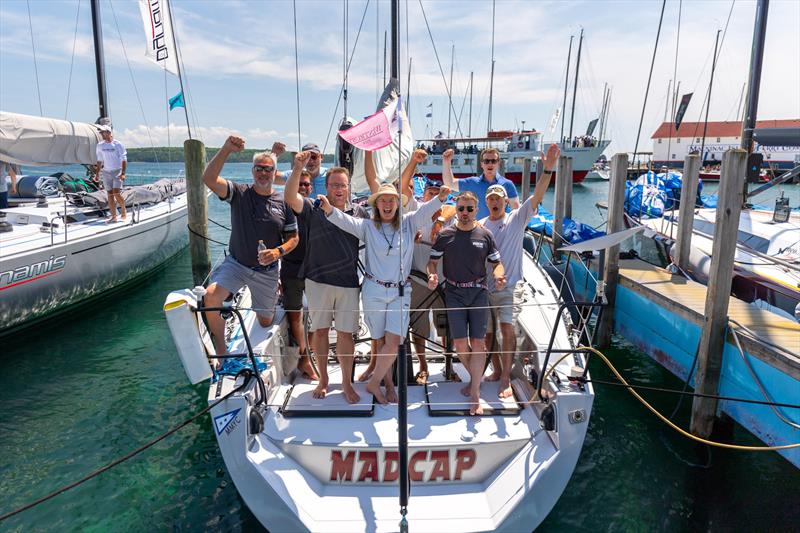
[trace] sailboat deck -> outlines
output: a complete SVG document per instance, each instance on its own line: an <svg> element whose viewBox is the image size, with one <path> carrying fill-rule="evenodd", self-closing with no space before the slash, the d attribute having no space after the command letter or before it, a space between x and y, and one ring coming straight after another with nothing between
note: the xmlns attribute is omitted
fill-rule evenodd
<svg viewBox="0 0 800 533"><path fill-rule="evenodd" d="M703 285L686 279L682 276L674 275L640 260L620 260L620 284L651 299L656 300L669 310L677 312L699 326L703 324L707 288ZM732 296L729 302L728 317L749 329L760 339L785 348L796 353L800 350L800 323L786 319L768 311L759 309ZM771 361L796 378L800 380L800 358L771 349L741 336L741 341L747 351L757 357Z"/></svg>

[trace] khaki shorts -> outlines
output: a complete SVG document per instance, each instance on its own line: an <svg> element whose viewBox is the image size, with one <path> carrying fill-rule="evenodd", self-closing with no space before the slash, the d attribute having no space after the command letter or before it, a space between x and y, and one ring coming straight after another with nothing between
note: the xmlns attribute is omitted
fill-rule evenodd
<svg viewBox="0 0 800 533"><path fill-rule="evenodd" d="M412 311L410 315L411 330L418 336L429 340L431 331L430 324L430 316L431 310L427 308L435 309L434 314L434 323L437 328L437 332L440 337L444 337L446 333L444 303L440 294L436 291L432 291L417 278L412 276L411 299L411 309L424 309L420 311ZM433 292L437 292L436 296L431 296Z"/></svg>
<svg viewBox="0 0 800 533"><path fill-rule="evenodd" d="M521 306L525 299L525 283L521 281L514 286L508 286L501 291L493 292L489 292L489 305L492 307L489 320L488 331L491 332L495 330L495 322L510 324L515 323L521 311Z"/></svg>
<svg viewBox="0 0 800 533"><path fill-rule="evenodd" d="M316 282L310 279L305 279L305 289L309 315L311 324L310 331L330 328L335 321L335 330L352 334L357 331L359 310L359 288L339 287Z"/></svg>

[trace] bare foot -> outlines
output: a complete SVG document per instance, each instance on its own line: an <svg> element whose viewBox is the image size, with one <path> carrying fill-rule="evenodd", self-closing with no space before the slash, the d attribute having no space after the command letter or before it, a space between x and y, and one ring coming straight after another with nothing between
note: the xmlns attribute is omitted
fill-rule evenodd
<svg viewBox="0 0 800 533"><path fill-rule="evenodd" d="M395 387L390 387L392 388L387 388L386 393L386 398L389 403L398 403L398 398Z"/></svg>
<svg viewBox="0 0 800 533"><path fill-rule="evenodd" d="M498 398L504 399L513 396L513 391L511 387L508 379L504 379L500 381L499 387Z"/></svg>
<svg viewBox="0 0 800 533"><path fill-rule="evenodd" d="M500 370L499 372L495 370L488 376L483 379L488 382L492 382L500 380L501 376Z"/></svg>
<svg viewBox="0 0 800 533"><path fill-rule="evenodd" d="M374 369L370 368L367 368L364 372L359 375L357 379L358 382L362 382L367 381L372 377Z"/></svg>
<svg viewBox="0 0 800 533"><path fill-rule="evenodd" d="M316 381L320 379L314 368L308 356L302 356L298 364L298 370L301 370L302 376L312 381Z"/></svg>
<svg viewBox="0 0 800 533"><path fill-rule="evenodd" d="M483 415L483 409L480 403L480 398L475 396L470 396L470 415L476 415L478 416Z"/></svg>
<svg viewBox="0 0 800 533"><path fill-rule="evenodd" d="M318 399L325 398L326 394L327 394L328 384L327 380L321 380L317 386L312 393L313 397Z"/></svg>
<svg viewBox="0 0 800 533"><path fill-rule="evenodd" d="M379 384L374 384L371 382L366 385L366 390L373 395L375 399L379 404L384 405L388 403L381 389Z"/></svg>
<svg viewBox="0 0 800 533"><path fill-rule="evenodd" d="M357 403L360 399L359 394L355 391L351 385L343 385L343 392L348 403L352 404Z"/></svg>
<svg viewBox="0 0 800 533"><path fill-rule="evenodd" d="M469 384L465 386L460 390L460 391L463 396L468 397L469 397L471 393L470 389L470 385Z"/></svg>
<svg viewBox="0 0 800 533"><path fill-rule="evenodd" d="M111 218L106 220L106 224L110 224L118 222L116 218Z"/></svg>

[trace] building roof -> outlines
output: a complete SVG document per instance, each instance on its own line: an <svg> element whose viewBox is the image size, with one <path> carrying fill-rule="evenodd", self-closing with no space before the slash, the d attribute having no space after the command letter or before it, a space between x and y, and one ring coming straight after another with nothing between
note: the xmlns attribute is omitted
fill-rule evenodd
<svg viewBox="0 0 800 533"><path fill-rule="evenodd" d="M674 137L698 137L703 135L704 122L683 122L678 130L675 131L673 122L663 122L651 137L653 139ZM741 135L742 125L742 121L721 121L719 122L708 122L706 137L738 137ZM800 119L777 119L775 120L759 120L756 124L756 128L775 128L800 127Z"/></svg>

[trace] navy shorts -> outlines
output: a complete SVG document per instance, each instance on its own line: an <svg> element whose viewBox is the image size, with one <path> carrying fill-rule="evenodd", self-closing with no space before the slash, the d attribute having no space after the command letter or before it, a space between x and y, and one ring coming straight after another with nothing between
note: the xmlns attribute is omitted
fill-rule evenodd
<svg viewBox="0 0 800 533"><path fill-rule="evenodd" d="M449 328L452 338L456 340L465 338L478 339L483 339L486 335L489 311L488 306L488 290L484 288L473 287L467 288L454 287L448 284L445 288L445 298Z"/></svg>

